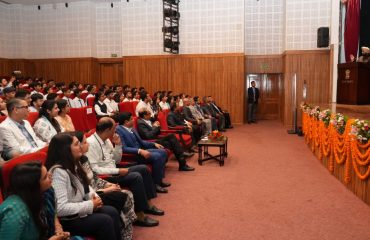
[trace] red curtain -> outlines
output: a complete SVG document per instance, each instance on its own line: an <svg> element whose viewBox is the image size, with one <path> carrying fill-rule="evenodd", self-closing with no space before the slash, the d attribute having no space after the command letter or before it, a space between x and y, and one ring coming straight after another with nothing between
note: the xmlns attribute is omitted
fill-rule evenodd
<svg viewBox="0 0 370 240"><path fill-rule="evenodd" d="M345 26L344 38L345 52L346 61L349 62L350 60L350 56L351 54L355 56L356 57L357 56L359 40L360 22L360 0L348 0L347 3L347 8Z"/></svg>

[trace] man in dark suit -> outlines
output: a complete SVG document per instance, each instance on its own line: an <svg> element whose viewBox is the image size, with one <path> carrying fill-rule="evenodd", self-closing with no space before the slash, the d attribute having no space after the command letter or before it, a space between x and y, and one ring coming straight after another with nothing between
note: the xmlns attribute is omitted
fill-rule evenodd
<svg viewBox="0 0 370 240"><path fill-rule="evenodd" d="M194 153L188 153L184 151L181 145L174 134L169 134L165 136L158 138L159 134L161 133L160 129L160 125L158 121L153 123L150 121L151 117L151 113L145 109L139 110L139 118L137 121L137 126L138 132L141 137L146 140L152 139L156 139L155 142L159 144L172 151L176 157L179 163L179 171L192 171L195 169L187 165L186 163L185 156L189 157L194 155Z"/></svg>
<svg viewBox="0 0 370 240"><path fill-rule="evenodd" d="M211 105L212 99L211 95L207 97L204 97L203 100L205 104L202 107L204 112L205 112L215 118L218 119L218 130L221 131L225 131L225 119L224 115L220 112L216 111L216 109Z"/></svg>
<svg viewBox="0 0 370 240"><path fill-rule="evenodd" d="M256 123L256 120L255 115L258 103L259 95L259 89L255 87L256 85L255 81L252 81L251 83L251 87L248 88L248 124L252 123Z"/></svg>
<svg viewBox="0 0 370 240"><path fill-rule="evenodd" d="M141 164L151 163L153 168L152 174L154 182L156 186L156 191L160 193L166 193L169 191L164 187L169 187L170 183L163 182L165 165L167 158L167 153L160 144L147 141L143 141L139 135L133 127L133 121L132 114L128 112L121 112L117 117L119 125L116 129L117 134L120 136L122 144L123 153L133 154L137 155L136 161Z"/></svg>
<svg viewBox="0 0 370 240"><path fill-rule="evenodd" d="M225 120L225 128L228 129L233 128L233 126L231 124L231 120L230 115L226 110L222 110L220 106L217 106L214 100L211 96L209 96L210 100L208 101L210 101L210 105L212 106L216 113L217 113L224 116Z"/></svg>
<svg viewBox="0 0 370 240"><path fill-rule="evenodd" d="M197 144L200 139L201 135L200 131L199 133L199 128L193 128L193 124L190 122L185 120L181 113L181 107L177 106L176 103L172 103L170 107L170 111L168 114L167 119L167 123L169 127L176 127L181 126L184 128L184 132L190 134L192 139L192 144L193 146L191 150L194 152L197 152Z"/></svg>

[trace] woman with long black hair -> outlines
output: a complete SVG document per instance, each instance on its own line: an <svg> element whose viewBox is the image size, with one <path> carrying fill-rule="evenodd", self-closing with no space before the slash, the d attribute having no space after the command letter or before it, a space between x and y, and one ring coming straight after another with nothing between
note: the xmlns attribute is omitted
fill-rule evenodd
<svg viewBox="0 0 370 240"><path fill-rule="evenodd" d="M92 236L98 240L103 239L109 239L116 240L120 239L120 219L119 214L114 207L104 205L101 199L89 185L89 180L79 161L82 157L82 153L80 143L77 138L65 133L61 133L54 136L50 142L46 162L46 166L53 176L52 185L55 190L57 202L57 213L63 228L69 231L73 235L88 236Z"/></svg>
<svg viewBox="0 0 370 240"><path fill-rule="evenodd" d="M33 127L35 132L38 137L45 142L49 143L53 136L59 133L64 131L61 127L58 122L58 121L54 118L58 116L59 110L56 101L52 100L48 100L44 101L41 108L39 112L39 117L35 123Z"/></svg>
<svg viewBox="0 0 370 240"><path fill-rule="evenodd" d="M45 167L39 161L34 161L16 165L10 173L10 177L9 194L5 201L0 206L0 239L20 239L24 240L31 239L48 239L52 240L63 239L69 239L69 232L64 232L55 215L50 211L47 196L53 196L53 190L51 187L51 178Z"/></svg>
<svg viewBox="0 0 370 240"><path fill-rule="evenodd" d="M120 188L120 185L111 183L100 178L98 176L92 169L90 165L89 159L84 154L79 161L84 169L92 187L98 194L101 198L104 204L112 206L116 208L120 212L120 216L123 224L123 227L121 231L122 240L132 240L133 229L132 224L136 219L136 215L134 209L134 201L133 196L131 192ZM82 154L88 153L89 145L85 136L82 132L75 132L71 134L76 136L80 142L81 146Z"/></svg>

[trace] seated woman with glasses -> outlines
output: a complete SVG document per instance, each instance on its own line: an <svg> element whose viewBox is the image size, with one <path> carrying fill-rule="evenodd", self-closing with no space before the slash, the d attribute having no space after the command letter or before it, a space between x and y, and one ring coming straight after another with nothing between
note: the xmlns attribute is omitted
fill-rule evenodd
<svg viewBox="0 0 370 240"><path fill-rule="evenodd" d="M65 132L73 132L75 131L75 127L74 126L71 118L68 114L70 111L70 107L68 103L65 99L61 99L56 101L59 111L57 116L55 118L58 122L59 124Z"/></svg>
<svg viewBox="0 0 370 240"><path fill-rule="evenodd" d="M9 196L6 199L0 206L0 239L20 239L24 240L31 239L47 239L54 240L69 239L69 232L64 232L55 214L51 211L53 208L51 202L48 202L49 198L53 200L53 190L51 187L51 178L46 169L39 161L31 161L14 167L10 174Z"/></svg>
<svg viewBox="0 0 370 240"><path fill-rule="evenodd" d="M61 133L54 136L50 142L46 162L46 166L52 174L52 185L55 190L55 194L57 201L57 214L64 229L68 231L73 235L86 236L91 236L98 240L108 239L113 240L121 239L120 226L120 219L118 211L113 207L104 205L101 199L91 187L87 176L80 163L82 152L79 140L67 133Z"/></svg>
<svg viewBox="0 0 370 240"><path fill-rule="evenodd" d="M58 122L58 121L54 118L58 116L59 109L55 100L46 100L42 105L42 106L39 112L39 117L35 123L33 127L36 134L39 138L45 142L49 143L53 136L57 134L58 133L62 132L62 129Z"/></svg>

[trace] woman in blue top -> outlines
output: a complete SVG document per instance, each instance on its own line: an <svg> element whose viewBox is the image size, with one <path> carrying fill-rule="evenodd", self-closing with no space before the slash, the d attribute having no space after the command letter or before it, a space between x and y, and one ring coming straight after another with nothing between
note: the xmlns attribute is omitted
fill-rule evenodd
<svg viewBox="0 0 370 240"><path fill-rule="evenodd" d="M13 169L10 175L9 195L0 207L0 239L5 239L9 240L18 239L26 240L31 239L48 239L52 240L65 239L69 239L69 233L64 233L58 221L51 221L53 224L51 232L46 219L47 213L44 206L45 202L45 193L52 191L51 186L51 178L45 167L39 162L35 161L17 165Z"/></svg>

